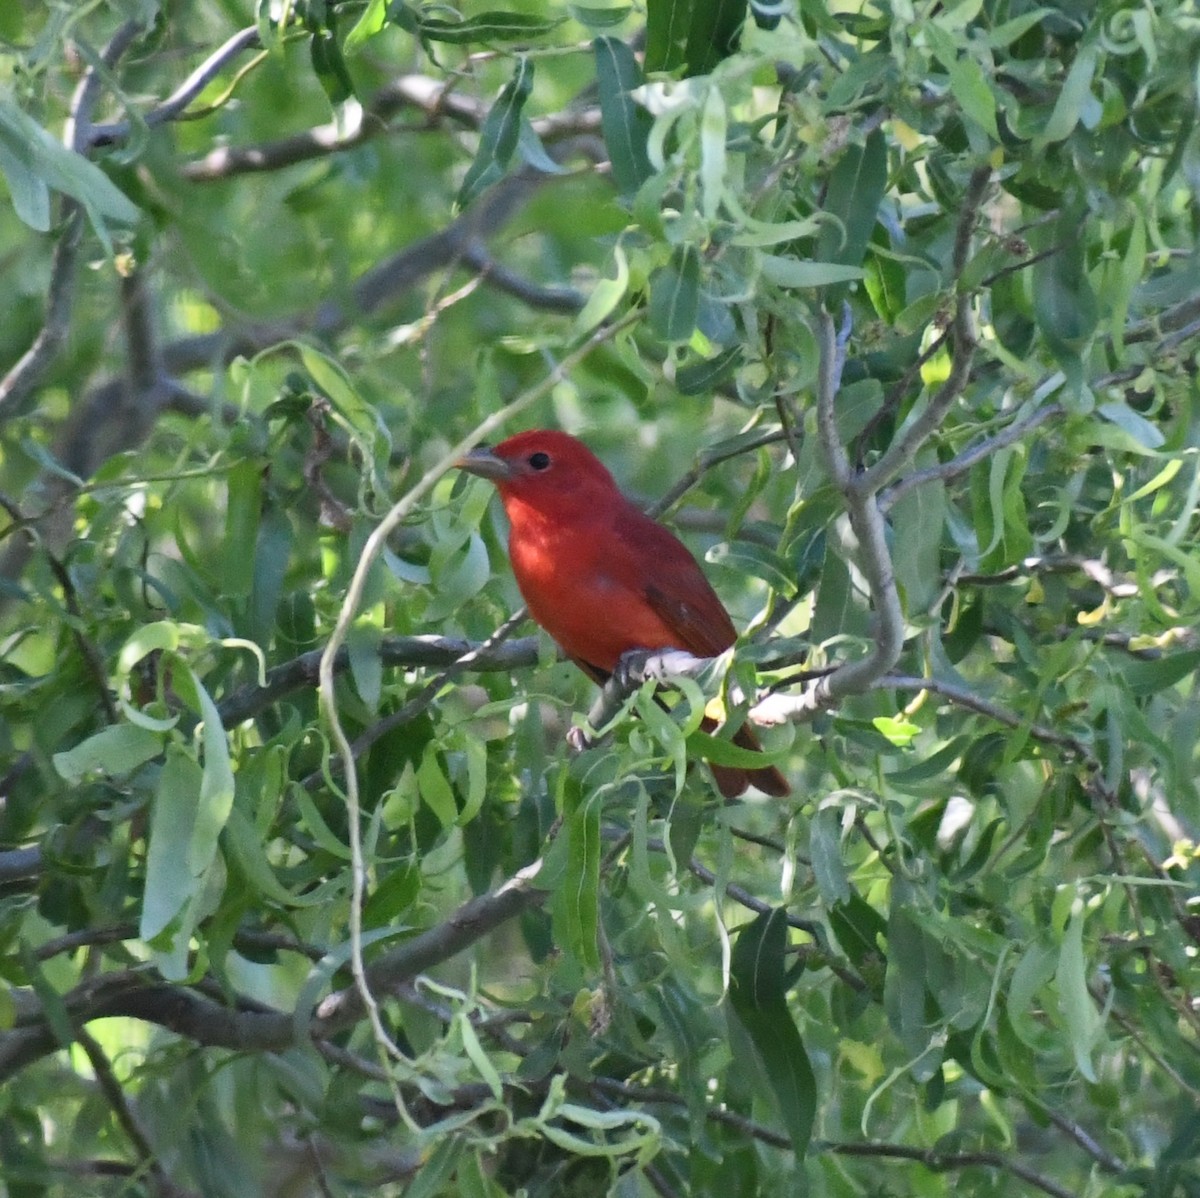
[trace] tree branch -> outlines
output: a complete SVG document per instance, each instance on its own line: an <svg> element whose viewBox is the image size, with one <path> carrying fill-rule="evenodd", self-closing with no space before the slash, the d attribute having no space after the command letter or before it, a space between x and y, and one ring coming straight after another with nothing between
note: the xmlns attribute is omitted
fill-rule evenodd
<svg viewBox="0 0 1200 1198"><path fill-rule="evenodd" d="M109 146L127 140L137 124L153 127L178 119L192 102L225 67L230 61L248 49L261 45L257 26L250 26L234 34L197 67L169 97L133 121L127 120L108 124L88 125L83 129L82 138L86 148Z"/></svg>
<svg viewBox="0 0 1200 1198"><path fill-rule="evenodd" d="M180 174L190 182L205 183L247 174L274 171L306 161L352 149L376 137L394 131L389 122L399 112L412 106L421 110L427 119L419 126L408 126L405 131L434 130L444 118L466 128L479 128L489 111L485 103L452 90L452 84L421 75L406 75L392 81L375 93L349 126L332 122L278 139L244 147L219 147L183 165ZM538 136L548 142L597 133L600 127L599 108L591 107L533 119L531 123Z"/></svg>
<svg viewBox="0 0 1200 1198"><path fill-rule="evenodd" d="M927 405L908 425L877 461L858 476L857 485L864 493L876 493L908 466L929 437L937 430L968 382L975 349L975 341L970 319L970 294L959 287L955 298L954 311L950 326L953 363L949 374ZM991 167L981 166L973 172L963 199L963 207L957 227L952 261L954 279L957 286L968 260L972 232L991 177Z"/></svg>
<svg viewBox="0 0 1200 1198"><path fill-rule="evenodd" d="M535 664L537 660L537 639L531 637L501 644L492 638L481 644L458 639L426 635L408 637L385 636L380 646L380 656L385 665L401 667L457 667L456 672L474 671L511 670ZM244 722L294 692L313 687L317 681L322 649L315 649L269 670L265 688L252 683L238 689L217 704L223 725L228 728ZM349 652L343 647L334 658L334 672L342 672L349 667ZM442 676L439 687L449 678L448 674Z"/></svg>
<svg viewBox="0 0 1200 1198"><path fill-rule="evenodd" d="M77 201L68 200L63 203L63 228L53 254L44 323L30 347L0 381L0 417L10 415L32 392L56 356L67 333L73 304L77 254L81 236L83 213ZM91 114L99 95L101 76L95 66L88 66L73 95L64 129L64 144L82 154L88 149L87 134ZM143 26L138 21L127 21L119 28L101 54L102 64L107 67L113 67L141 32Z"/></svg>
<svg viewBox="0 0 1200 1198"><path fill-rule="evenodd" d="M904 495L915 488L934 481L949 481L967 472L979 462L985 460L1004 448L1017 442L1045 422L1063 415L1065 411L1060 403L1050 403L1019 416L1000 432L981 441L947 461L906 475L891 486L882 494L879 501L881 509L886 512Z"/></svg>
<svg viewBox="0 0 1200 1198"><path fill-rule="evenodd" d="M94 1019L120 1015L152 1023L199 1044L248 1052L279 1052L295 1043L298 1029L321 1041L361 1020L365 1011L355 986L330 994L318 1007L314 1017L277 1010L246 999L231 1007L196 989L152 981L139 969L90 977L61 998L68 1016L79 1027ZM532 885L542 863L537 861L491 892L465 902L443 922L419 934L372 962L365 973L371 987L381 993L393 993L417 976L465 950L504 923L545 901L546 893ZM37 995L31 990L12 991L16 1015L14 1029L0 1034L0 1082L61 1046Z"/></svg>

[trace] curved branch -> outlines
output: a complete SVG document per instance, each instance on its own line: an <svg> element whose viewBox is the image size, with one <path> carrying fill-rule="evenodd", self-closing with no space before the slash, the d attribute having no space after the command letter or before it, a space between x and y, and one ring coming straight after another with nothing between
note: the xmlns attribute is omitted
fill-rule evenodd
<svg viewBox="0 0 1200 1198"><path fill-rule="evenodd" d="M197 67L169 97L134 121L128 120L113 123L87 126L83 132L83 140L88 148L107 146L127 140L137 124L153 127L178 119L192 102L224 68L234 58L246 50L260 46L259 30L255 25L241 30L233 35Z"/></svg>

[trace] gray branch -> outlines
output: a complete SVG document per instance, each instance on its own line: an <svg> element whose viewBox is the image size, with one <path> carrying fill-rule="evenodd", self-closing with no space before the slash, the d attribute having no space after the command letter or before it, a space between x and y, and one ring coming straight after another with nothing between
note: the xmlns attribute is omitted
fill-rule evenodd
<svg viewBox="0 0 1200 1198"><path fill-rule="evenodd" d="M129 970L86 979L61 998L65 1011L77 1027L106 1016L124 1016L155 1024L198 1044L244 1052L279 1052L295 1044L300 1033L320 1042L363 1018L360 994L353 986L326 997L311 1019L306 1011L295 1014L244 999L232 1006L218 1000L221 991L178 986L154 980L143 971ZM508 921L545 901L546 892L532 886L541 861L523 870L492 892L469 900L439 925L418 934L373 962L368 970L368 980L374 992L392 994L419 975L460 953ZM14 990L15 1026L0 1035L0 1083L61 1047L39 997L30 989Z"/></svg>

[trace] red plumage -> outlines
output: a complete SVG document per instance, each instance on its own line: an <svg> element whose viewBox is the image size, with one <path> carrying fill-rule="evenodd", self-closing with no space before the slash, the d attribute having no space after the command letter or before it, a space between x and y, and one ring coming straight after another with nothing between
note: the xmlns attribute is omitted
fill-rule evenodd
<svg viewBox="0 0 1200 1198"><path fill-rule="evenodd" d="M631 650L683 649L700 657L716 656L733 644L737 633L725 609L691 553L669 530L646 515L622 494L606 468L581 442L557 430L534 430L513 436L491 450L478 449L458 463L463 469L491 479L497 487L510 523L509 552L516 581L533 617L582 669L599 682L614 671L621 656ZM751 770L712 766L720 791L729 798L741 793L751 784L776 797L790 793L788 783L774 766ZM733 738L738 745L758 749L758 742L745 726Z"/></svg>

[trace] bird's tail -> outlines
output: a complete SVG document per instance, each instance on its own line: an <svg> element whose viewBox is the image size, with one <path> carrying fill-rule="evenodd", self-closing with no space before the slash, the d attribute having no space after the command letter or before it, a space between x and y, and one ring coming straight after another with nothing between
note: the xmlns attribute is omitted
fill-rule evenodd
<svg viewBox="0 0 1200 1198"><path fill-rule="evenodd" d="M785 797L791 793L790 783L774 765L751 769L720 765L709 762L720 794L727 799L740 796L750 785L774 797ZM733 735L733 744L756 752L761 751L761 745L750 726L744 725ZM706 716L700 727L707 733L712 733L718 726L717 721Z"/></svg>

